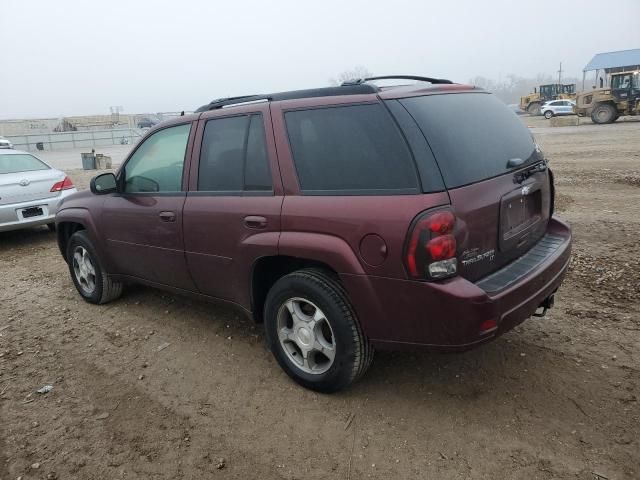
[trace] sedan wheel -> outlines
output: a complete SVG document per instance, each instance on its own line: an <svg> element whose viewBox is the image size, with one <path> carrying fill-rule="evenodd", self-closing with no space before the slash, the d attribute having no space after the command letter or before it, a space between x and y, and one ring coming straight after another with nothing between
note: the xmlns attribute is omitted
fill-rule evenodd
<svg viewBox="0 0 640 480"><path fill-rule="evenodd" d="M95 289L96 281L96 273L95 268L88 252L83 246L77 246L74 251L72 260L73 264L73 270L78 283L86 295L92 295Z"/></svg>
<svg viewBox="0 0 640 480"><path fill-rule="evenodd" d="M283 350L294 365L305 373L314 374L321 374L327 371L332 365L335 359L336 347L333 331L327 318L320 308L310 301L302 298L295 297L285 301L279 310L277 319L278 337Z"/></svg>
<svg viewBox="0 0 640 480"><path fill-rule="evenodd" d="M544 114L544 116L547 120L548 119L552 118L554 114L553 113L551 110L547 110Z"/></svg>

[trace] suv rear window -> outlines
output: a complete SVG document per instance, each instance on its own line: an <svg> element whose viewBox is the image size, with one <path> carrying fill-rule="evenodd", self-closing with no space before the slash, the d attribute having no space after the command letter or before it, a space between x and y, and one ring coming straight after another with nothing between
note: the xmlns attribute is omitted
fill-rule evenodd
<svg viewBox="0 0 640 480"><path fill-rule="evenodd" d="M409 148L390 115L382 104L362 104L360 105L336 106L306 110L290 111L285 114L287 128L301 189L306 194L369 195L394 193L407 194L419 192L417 173Z"/></svg>
<svg viewBox="0 0 640 480"><path fill-rule="evenodd" d="M440 168L447 188L453 188L497 176L508 172L507 164L510 159L519 158L525 160L524 165L541 159L529 131L506 105L493 95L485 93L456 93L424 96L401 99L400 102L414 118L428 141Z"/></svg>

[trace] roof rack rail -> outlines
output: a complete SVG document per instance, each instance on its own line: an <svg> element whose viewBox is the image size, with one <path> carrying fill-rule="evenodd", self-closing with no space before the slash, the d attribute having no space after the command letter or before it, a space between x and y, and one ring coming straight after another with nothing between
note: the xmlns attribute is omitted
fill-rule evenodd
<svg viewBox="0 0 640 480"><path fill-rule="evenodd" d="M426 82L433 84L450 84L454 83L450 80L419 76L407 75L389 75L387 76L379 76L348 80L342 83L342 87L343 86L359 85L369 81L394 79L411 80Z"/></svg>
<svg viewBox="0 0 640 480"><path fill-rule="evenodd" d="M227 97L221 98L213 100L207 104L200 107L196 110L196 113L222 108L225 106L230 105L249 102L261 100L270 100L270 96L262 95L243 95L245 96Z"/></svg>
<svg viewBox="0 0 640 480"><path fill-rule="evenodd" d="M364 94L369 94L378 92L379 88L371 84L359 83L357 84L345 84L341 86L333 87L325 87L313 89L291 91L276 93L265 95L250 95L233 97L221 98L212 101L198 108L194 113L199 113L221 108L262 101L275 101L330 96Z"/></svg>

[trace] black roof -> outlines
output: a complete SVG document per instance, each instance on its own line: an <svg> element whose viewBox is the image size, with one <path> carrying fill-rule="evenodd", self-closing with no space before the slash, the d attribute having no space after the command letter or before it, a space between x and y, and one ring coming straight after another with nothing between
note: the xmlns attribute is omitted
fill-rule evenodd
<svg viewBox="0 0 640 480"><path fill-rule="evenodd" d="M397 75L393 76L383 76L349 80L336 87L329 87L301 90L290 91L270 94L261 94L222 98L216 99L207 104L202 106L195 111L197 113L221 108L227 106L258 101L274 101L296 99L320 97L365 94L370 94L379 92L380 88L373 84L367 82L369 81L387 79L406 79L426 82L434 84L452 84L450 80L427 77L403 75Z"/></svg>

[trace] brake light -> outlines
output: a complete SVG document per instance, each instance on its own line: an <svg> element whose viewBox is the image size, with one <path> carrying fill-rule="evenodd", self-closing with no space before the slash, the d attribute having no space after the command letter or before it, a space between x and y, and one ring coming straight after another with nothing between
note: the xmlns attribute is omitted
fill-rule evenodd
<svg viewBox="0 0 640 480"><path fill-rule="evenodd" d="M409 276L416 279L439 279L448 277L456 274L457 270L456 250L457 246L455 237L452 233L455 225L455 217L450 210L441 210L425 214L418 218L410 232L409 241L406 248L405 261Z"/></svg>
<svg viewBox="0 0 640 480"><path fill-rule="evenodd" d="M50 192L58 192L69 189L74 188L74 184L73 183L69 177L65 177L63 180L54 184L51 189Z"/></svg>

